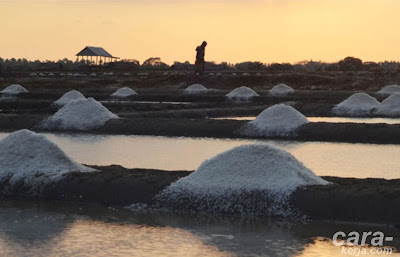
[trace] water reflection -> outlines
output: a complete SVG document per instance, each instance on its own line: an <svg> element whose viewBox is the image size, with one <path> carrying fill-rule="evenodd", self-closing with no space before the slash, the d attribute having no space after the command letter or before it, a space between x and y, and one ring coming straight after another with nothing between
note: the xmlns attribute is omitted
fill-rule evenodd
<svg viewBox="0 0 400 257"><path fill-rule="evenodd" d="M394 228L359 225L340 224L336 223L296 222L277 220L240 220L230 217L220 218L201 216L190 216L167 213L135 213L125 209L112 209L104 207L67 204L44 203L40 204L20 202L1 202L0 207L0 252L6 256L37 256L336 256L341 249L333 245L330 239L337 230L350 231L354 230L358 231L381 230L397 239L400 234L400 230ZM28 220L48 221L36 224ZM389 246L399 247L398 240ZM10 218L2 218L5 212Z"/></svg>
<svg viewBox="0 0 400 257"><path fill-rule="evenodd" d="M363 118L343 117L307 117L307 119L311 122L317 122L338 123L356 123L375 124L379 123L390 124L400 124L400 118ZM257 117L255 116L239 116L235 117L226 117L212 118L210 119L223 120L253 120Z"/></svg>

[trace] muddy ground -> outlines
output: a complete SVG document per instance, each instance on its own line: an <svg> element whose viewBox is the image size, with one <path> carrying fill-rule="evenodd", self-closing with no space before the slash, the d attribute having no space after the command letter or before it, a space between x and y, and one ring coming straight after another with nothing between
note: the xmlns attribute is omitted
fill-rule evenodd
<svg viewBox="0 0 400 257"><path fill-rule="evenodd" d="M93 166L100 171L92 173L70 173L58 183L42 188L38 194L26 193L30 191L19 183L13 188L1 186L1 198L6 199L20 199L80 202L116 206L125 206L137 203L153 204L155 196L173 182L191 173L191 171L170 171L135 169L127 169L117 165L101 167ZM319 220L331 220L400 224L400 180L370 179L340 178L334 177L322 177L333 184L326 186L315 186L298 189L291 197L290 204L293 208L309 218Z"/></svg>

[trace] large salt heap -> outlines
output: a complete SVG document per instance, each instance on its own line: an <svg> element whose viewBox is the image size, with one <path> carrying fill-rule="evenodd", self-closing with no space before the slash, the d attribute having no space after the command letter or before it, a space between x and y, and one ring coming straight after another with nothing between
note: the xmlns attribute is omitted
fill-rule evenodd
<svg viewBox="0 0 400 257"><path fill-rule="evenodd" d="M317 176L289 153L266 144L253 144L251 145L243 145L222 153L202 163L196 171L172 184L158 196L158 202L166 207L211 213L234 213L260 215L290 215L286 205L289 197L298 187L310 185L325 185L329 183Z"/></svg>
<svg viewBox="0 0 400 257"><path fill-rule="evenodd" d="M377 94L383 96L388 96L396 93L400 93L400 85L390 85L383 87L379 92L378 90Z"/></svg>
<svg viewBox="0 0 400 257"><path fill-rule="evenodd" d="M396 93L394 94L393 94L384 100L375 111L374 113L380 115L390 117L400 117L400 93Z"/></svg>
<svg viewBox="0 0 400 257"><path fill-rule="evenodd" d="M83 99L87 99L86 98L83 94L76 90L71 90L63 95L63 96L53 103L54 105L59 106L63 106L67 104L72 101Z"/></svg>
<svg viewBox="0 0 400 257"><path fill-rule="evenodd" d="M120 88L111 95L113 97L117 97L122 98L131 96L136 95L138 95L137 92L136 92L132 89L128 87L122 87L124 88Z"/></svg>
<svg viewBox="0 0 400 257"><path fill-rule="evenodd" d="M4 94L13 95L19 94L22 93L26 93L29 91L22 86L18 84L12 84L1 91L0 93Z"/></svg>
<svg viewBox="0 0 400 257"><path fill-rule="evenodd" d="M257 93L252 89L245 86L241 86L243 87L236 88L226 95L226 96L229 100L238 101L248 101L255 97L260 95Z"/></svg>
<svg viewBox="0 0 400 257"><path fill-rule="evenodd" d="M289 86L285 84L279 84L273 87L273 88L269 90L269 95L274 96L284 96L286 95L294 92L294 89Z"/></svg>
<svg viewBox="0 0 400 257"><path fill-rule="evenodd" d="M241 134L248 136L265 136L269 137L274 136L290 136L294 134L298 128L305 124L309 123L308 119L302 114L292 107L283 104L279 104L268 108L262 112L257 116L255 120L248 122L241 130Z"/></svg>
<svg viewBox="0 0 400 257"><path fill-rule="evenodd" d="M361 116L370 115L373 110L378 107L380 103L373 97L365 93L356 93L351 96L347 99L335 106L332 110L332 112L339 115L354 116Z"/></svg>
<svg viewBox="0 0 400 257"><path fill-rule="evenodd" d="M204 86L200 84L194 84L188 87L184 90L184 93L189 94L195 94L204 93L208 91L208 89Z"/></svg>
<svg viewBox="0 0 400 257"><path fill-rule="evenodd" d="M11 134L0 142L0 181L3 182L7 181L11 185L22 182L27 186L31 187L38 186L42 184L56 181L68 172L89 172L95 170L77 163L72 160L55 144L42 135L40 135L28 130L21 130Z"/></svg>
<svg viewBox="0 0 400 257"><path fill-rule="evenodd" d="M88 130L96 128L106 124L104 123L111 119L116 119L119 117L111 112L99 102L92 98L87 98L89 99L84 99L73 101L69 103L63 107L57 112L52 116L44 121L39 125L39 128L46 129L76 130Z"/></svg>

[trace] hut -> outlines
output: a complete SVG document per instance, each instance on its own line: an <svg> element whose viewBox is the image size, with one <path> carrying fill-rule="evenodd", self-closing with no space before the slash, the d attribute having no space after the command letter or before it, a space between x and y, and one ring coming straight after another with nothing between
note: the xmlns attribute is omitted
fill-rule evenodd
<svg viewBox="0 0 400 257"><path fill-rule="evenodd" d="M86 60L89 60L89 56L90 57L90 61L93 62L93 57L95 57L95 62L97 66L98 62L101 64L107 62L107 57L109 62L113 62L115 60L119 59L119 57L115 57L113 56L101 47L96 47L86 46L85 48L78 53L76 55L78 59L77 60L79 61L80 56L82 61L86 56Z"/></svg>

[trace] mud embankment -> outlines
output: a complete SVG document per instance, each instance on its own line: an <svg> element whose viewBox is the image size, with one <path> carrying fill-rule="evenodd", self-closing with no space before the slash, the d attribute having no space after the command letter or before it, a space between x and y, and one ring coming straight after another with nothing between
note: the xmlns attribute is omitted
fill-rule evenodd
<svg viewBox="0 0 400 257"><path fill-rule="evenodd" d="M6 181L0 184L0 193L2 198L13 198L33 200L70 201L74 202L95 203L106 205L124 206L134 203L142 203L151 204L155 195L180 178L191 173L187 171L167 171L144 169L127 169L117 165L110 166L90 166L98 170L97 171L88 173L75 172L67 174L64 178L53 184L49 184L42 187L33 189L28 185L18 183L12 186Z"/></svg>
<svg viewBox="0 0 400 257"><path fill-rule="evenodd" d="M193 137L237 138L249 138L240 134L240 128L248 121L234 120L187 119L165 119L155 118L153 119L140 119L112 120L106 123L103 127L96 130L96 133L110 134L141 135L180 136ZM347 142L354 143L400 144L400 125L386 124L370 124L348 123L309 123L300 128L296 136L286 137L261 137L267 139L279 139L305 141Z"/></svg>
<svg viewBox="0 0 400 257"><path fill-rule="evenodd" d="M377 179L358 179L352 178L322 177L333 184L326 186L315 186L297 190L291 197L291 205L302 213L313 219L326 220L344 220L360 222L389 223L400 225L400 179L393 180Z"/></svg>
<svg viewBox="0 0 400 257"><path fill-rule="evenodd" d="M248 121L238 120L218 120L202 118L192 119L194 118L154 117L148 117L144 118L139 117L135 118L128 118L108 121L105 125L99 128L88 131L84 131L84 133L116 135L145 135L156 136L191 137L232 138L263 139L277 139L303 141L337 142L360 143L393 144L400 144L400 124L382 124L340 123L326 123L322 122L306 124L298 130L297 135L286 137L265 137L251 138L240 134L240 129ZM48 116L44 115L18 115L8 114L6 115L0 115L0 131L9 132L21 129L29 129L41 132L82 133L82 131L73 131L57 130L45 131L36 129L37 125Z"/></svg>
<svg viewBox="0 0 400 257"><path fill-rule="evenodd" d="M1 185L0 195L4 199L14 199L60 201L103 204L101 205L124 206L138 203L153 204L155 196L175 181L190 174L190 171L171 171L136 169L128 169L114 165L115 166L94 167L100 171L89 173L70 173L57 183L45 186L33 193L30 188L22 184L17 184L12 187ZM329 186L314 186L298 189L291 197L290 204L294 209L311 219L320 220L336 220L358 222L368 222L394 224L400 224L400 180L342 178L334 177L322 177L326 180L333 183Z"/></svg>

